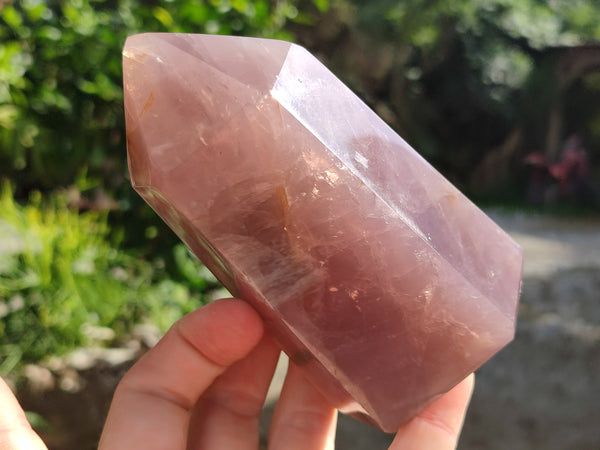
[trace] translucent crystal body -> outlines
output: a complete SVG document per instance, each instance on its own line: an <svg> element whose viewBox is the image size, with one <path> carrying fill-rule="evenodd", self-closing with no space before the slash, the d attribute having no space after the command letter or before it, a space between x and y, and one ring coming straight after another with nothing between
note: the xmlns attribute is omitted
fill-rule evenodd
<svg viewBox="0 0 600 450"><path fill-rule="evenodd" d="M123 64L129 163L133 186L232 293L243 298L257 309L292 360L298 364L334 406L392 432L484 362L513 338L522 266L522 251L512 240L425 161L314 57L301 47L286 42L260 39L203 35L147 34L131 36L125 44Z"/></svg>

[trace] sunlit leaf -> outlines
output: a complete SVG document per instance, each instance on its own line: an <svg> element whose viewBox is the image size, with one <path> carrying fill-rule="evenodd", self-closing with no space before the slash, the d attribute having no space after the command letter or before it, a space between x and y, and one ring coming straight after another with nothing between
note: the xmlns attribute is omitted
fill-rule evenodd
<svg viewBox="0 0 600 450"><path fill-rule="evenodd" d="M329 0L313 0L313 4L316 6L319 11L324 12L325 12L329 10L330 4Z"/></svg>
<svg viewBox="0 0 600 450"><path fill-rule="evenodd" d="M13 6L9 4L3 7L0 11L0 15L2 19L6 22L6 24L15 29L19 28L22 24L22 20L21 16Z"/></svg>
<svg viewBox="0 0 600 450"><path fill-rule="evenodd" d="M156 19L163 24L166 28L170 28L173 24L174 20L170 13L165 9L161 7L155 7L152 11L153 14Z"/></svg>
<svg viewBox="0 0 600 450"><path fill-rule="evenodd" d="M43 17L47 10L47 8L44 1L40 0L23 0L23 7L27 14L27 17L33 22L39 21Z"/></svg>
<svg viewBox="0 0 600 450"><path fill-rule="evenodd" d="M14 129L15 125L15 120L19 115L19 110L16 106L12 105L0 105L0 127L10 129Z"/></svg>

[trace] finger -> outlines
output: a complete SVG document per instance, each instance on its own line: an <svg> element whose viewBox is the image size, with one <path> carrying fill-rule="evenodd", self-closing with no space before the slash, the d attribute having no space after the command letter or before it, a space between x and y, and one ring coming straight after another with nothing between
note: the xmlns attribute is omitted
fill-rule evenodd
<svg viewBox="0 0 600 450"><path fill-rule="evenodd" d="M41 450L46 448L39 436L34 432L26 418L25 414L14 395L6 383L0 377L0 450Z"/></svg>
<svg viewBox="0 0 600 450"><path fill-rule="evenodd" d="M264 401L279 357L280 350L273 340L265 336L256 348L244 359L236 363L220 376L203 395L194 409L190 426L189 449L217 449L256 450L259 444L259 419Z"/></svg>
<svg viewBox="0 0 600 450"><path fill-rule="evenodd" d="M473 373L413 419L399 430L389 450L450 450L456 448L458 440L474 384L474 375Z"/></svg>
<svg viewBox="0 0 600 450"><path fill-rule="evenodd" d="M259 342L263 334L263 324L257 313L247 304L239 300L229 299L214 302L188 315L174 325L160 342L141 359L123 378L116 390L100 444L101 449L129 448L160 449L168 448L175 450L186 449L190 411L201 395L227 367L246 356Z"/></svg>
<svg viewBox="0 0 600 450"><path fill-rule="evenodd" d="M308 449L322 450L334 448L335 434L337 418L337 411L325 399L305 378L297 366L290 362L281 395L273 416L269 438L269 449L278 450L282 449L291 450L297 449L301 450Z"/></svg>

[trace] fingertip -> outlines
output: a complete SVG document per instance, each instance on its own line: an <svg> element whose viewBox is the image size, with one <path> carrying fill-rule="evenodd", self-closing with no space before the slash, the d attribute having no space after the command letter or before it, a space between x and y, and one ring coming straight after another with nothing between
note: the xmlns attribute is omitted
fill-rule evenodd
<svg viewBox="0 0 600 450"><path fill-rule="evenodd" d="M221 366L227 366L243 357L258 344L264 333L263 321L258 314L249 304L242 300L232 298L216 300L206 306L195 311L174 325L175 331L183 336L196 347L201 345L203 354L212 361Z"/></svg>
<svg viewBox="0 0 600 450"><path fill-rule="evenodd" d="M471 374L432 404L399 430L389 450L423 449L448 450L456 448L474 386L474 374Z"/></svg>
<svg viewBox="0 0 600 450"><path fill-rule="evenodd" d="M467 407L472 395L474 390L475 384L475 373L472 373L464 379L461 383L455 387L459 392L457 393L457 397L466 399Z"/></svg>

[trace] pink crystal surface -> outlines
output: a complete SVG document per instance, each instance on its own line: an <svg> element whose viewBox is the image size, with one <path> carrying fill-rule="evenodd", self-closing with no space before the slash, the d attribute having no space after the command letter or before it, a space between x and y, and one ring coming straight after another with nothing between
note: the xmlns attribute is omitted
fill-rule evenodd
<svg viewBox="0 0 600 450"><path fill-rule="evenodd" d="M125 104L130 172L133 186L232 293L253 304L290 357L335 406L391 433L487 360L514 337L523 253L516 243L434 169L313 56L301 47L286 42L253 38L174 34L141 34L128 38L123 53Z"/></svg>

